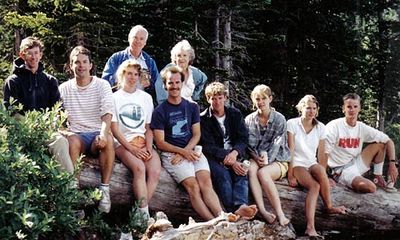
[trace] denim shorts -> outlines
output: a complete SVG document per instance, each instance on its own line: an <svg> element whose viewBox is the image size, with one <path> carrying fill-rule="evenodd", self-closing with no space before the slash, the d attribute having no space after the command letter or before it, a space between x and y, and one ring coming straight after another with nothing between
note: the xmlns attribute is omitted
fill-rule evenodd
<svg viewBox="0 0 400 240"><path fill-rule="evenodd" d="M91 146L96 137L97 136L101 133L98 131L94 131L96 132L82 132L76 133L83 142L85 146L85 150L84 154L94 154L91 150Z"/></svg>

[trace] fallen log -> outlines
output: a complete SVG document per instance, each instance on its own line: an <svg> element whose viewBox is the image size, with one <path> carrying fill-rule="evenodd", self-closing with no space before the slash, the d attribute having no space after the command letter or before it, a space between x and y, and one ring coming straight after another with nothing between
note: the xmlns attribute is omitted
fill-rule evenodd
<svg viewBox="0 0 400 240"><path fill-rule="evenodd" d="M379 189L375 194L359 194L343 187L337 186L332 189L331 194L334 205L344 205L352 211L345 215L328 215L323 210L322 200L319 200L316 215L316 228L319 230L334 230L346 232L356 231L360 231L364 233L375 233L385 231L396 231L400 232L400 193L387 193ZM173 223L186 223L189 217L200 220L199 216L195 212L191 206L188 196L182 187L177 184L164 169L161 172L160 180L155 193L149 205L150 210L155 212L162 211L170 218ZM291 221L295 228L301 229L305 227L304 206L306 192L299 188L293 188L289 186L286 181L277 182L277 186L284 211L287 216ZM118 205L133 205L134 201L131 182L132 178L131 174L127 168L121 163L117 162L114 167L110 185L110 193L113 206ZM81 187L91 187L98 186L100 182L99 164L96 160L86 158L82 167L80 178L80 183ZM269 206L268 200L265 198L266 206Z"/></svg>

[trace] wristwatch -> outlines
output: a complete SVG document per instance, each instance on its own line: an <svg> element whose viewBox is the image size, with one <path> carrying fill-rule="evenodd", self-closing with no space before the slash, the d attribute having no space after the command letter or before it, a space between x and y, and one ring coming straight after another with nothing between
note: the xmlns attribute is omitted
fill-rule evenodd
<svg viewBox="0 0 400 240"><path fill-rule="evenodd" d="M393 160L389 160L390 163L394 163L396 167L399 167L399 164L397 160L391 159Z"/></svg>

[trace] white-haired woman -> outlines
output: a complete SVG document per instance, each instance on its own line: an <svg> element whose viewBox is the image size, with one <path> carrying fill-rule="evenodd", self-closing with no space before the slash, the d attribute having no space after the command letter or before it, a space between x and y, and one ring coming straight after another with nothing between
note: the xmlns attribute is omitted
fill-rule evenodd
<svg viewBox="0 0 400 240"><path fill-rule="evenodd" d="M192 66L193 62L195 58L195 54L194 50L187 40L182 40L173 47L171 51L171 62L164 69L169 67L172 65L177 65L181 70L185 77L183 81L182 89L181 94L185 99L192 101L198 101L201 93L207 80L207 76L203 72L197 68ZM167 94L163 85L161 79L156 82L156 88L157 102L160 103L167 99Z"/></svg>

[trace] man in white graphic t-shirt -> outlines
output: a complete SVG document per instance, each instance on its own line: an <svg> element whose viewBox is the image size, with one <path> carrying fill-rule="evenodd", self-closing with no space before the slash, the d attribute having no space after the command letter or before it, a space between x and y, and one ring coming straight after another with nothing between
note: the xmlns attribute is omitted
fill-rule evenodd
<svg viewBox="0 0 400 240"><path fill-rule="evenodd" d="M361 193L372 193L376 191L377 186L389 192L397 192L393 185L396 181L398 176L398 163L395 157L395 149L394 142L384 133L365 124L365 123L358 121L358 115L361 109L361 100L360 96L354 93L348 93L343 98L343 111L346 117L333 120L326 125L327 135L326 151L328 155L328 165L331 169L335 180ZM388 182L382 177L385 154L389 160L388 169ZM373 172L374 176L372 181L362 176L370 169L371 164L373 164ZM370 143L363 149L363 142Z"/></svg>

